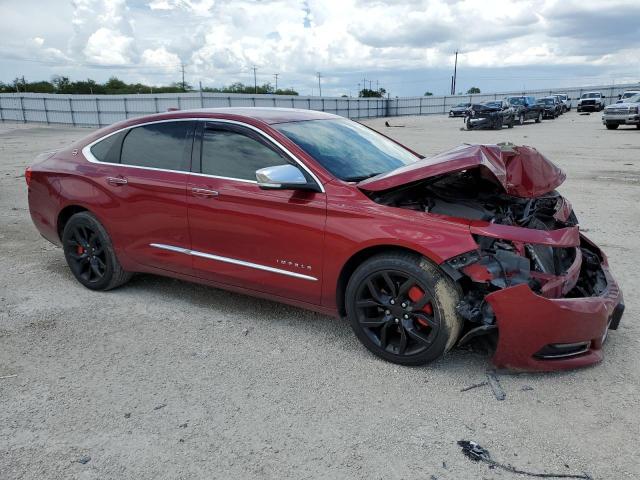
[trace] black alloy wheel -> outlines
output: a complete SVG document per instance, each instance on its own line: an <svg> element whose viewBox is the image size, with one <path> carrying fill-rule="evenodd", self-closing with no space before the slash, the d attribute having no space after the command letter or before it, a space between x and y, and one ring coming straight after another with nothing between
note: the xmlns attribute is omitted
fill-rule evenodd
<svg viewBox="0 0 640 480"><path fill-rule="evenodd" d="M107 271L107 265L106 252L97 232L87 225L76 225L67 239L65 243L65 250L70 261L70 266L75 275L79 277L86 283L96 283L103 279Z"/></svg>
<svg viewBox="0 0 640 480"><path fill-rule="evenodd" d="M81 212L72 216L64 227L62 238L63 250L68 264L75 278L84 286L93 290L108 290L121 285L130 279L132 274L123 270L118 261L107 232L97 219L90 212Z"/></svg>
<svg viewBox="0 0 640 480"><path fill-rule="evenodd" d="M459 292L453 283L433 265L412 255L399 253L381 255L374 257L359 267L350 280L346 294L347 313L353 330L364 345L375 354L392 362L407 365L420 365L438 358L451 348L457 339L462 323L455 310L455 306L459 300ZM443 289L435 289L438 283Z"/></svg>

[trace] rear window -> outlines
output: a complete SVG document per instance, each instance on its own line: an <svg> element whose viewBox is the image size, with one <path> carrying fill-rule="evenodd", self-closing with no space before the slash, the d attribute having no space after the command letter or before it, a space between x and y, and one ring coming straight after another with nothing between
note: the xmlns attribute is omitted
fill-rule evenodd
<svg viewBox="0 0 640 480"><path fill-rule="evenodd" d="M120 148L122 143L122 139L126 133L126 131L122 132L119 132L104 139L93 145L90 149L91 152L96 159L101 162L112 163L119 163L120 155Z"/></svg>
<svg viewBox="0 0 640 480"><path fill-rule="evenodd" d="M190 163L189 159L191 150L193 133L193 122L187 121L177 121L152 124L131 128L123 140L120 159L122 164L171 170L184 171L189 171Z"/></svg>

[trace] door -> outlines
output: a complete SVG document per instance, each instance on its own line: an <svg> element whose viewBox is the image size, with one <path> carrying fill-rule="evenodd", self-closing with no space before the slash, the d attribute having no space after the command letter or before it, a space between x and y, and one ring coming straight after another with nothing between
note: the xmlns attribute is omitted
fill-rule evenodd
<svg viewBox="0 0 640 480"><path fill-rule="evenodd" d="M193 121L163 121L131 128L116 134L105 158L109 161L101 167L103 187L109 191L114 204L106 206L109 232L118 248L132 260L140 264L175 272L192 274L191 260L187 255L158 247L158 245L169 245L179 248L190 248L186 187L188 176L195 124ZM91 150L100 156L100 144L96 144ZM107 142L111 137L102 141Z"/></svg>
<svg viewBox="0 0 640 480"><path fill-rule="evenodd" d="M283 297L315 304L320 304L323 255L323 238L326 216L326 198L324 193L296 190L262 190L257 186L255 171L261 168L289 163L299 166L296 162L265 136L248 127L230 123L209 123L202 125L194 149L194 162L201 164L190 177L188 185L189 215L194 272L197 276Z"/></svg>

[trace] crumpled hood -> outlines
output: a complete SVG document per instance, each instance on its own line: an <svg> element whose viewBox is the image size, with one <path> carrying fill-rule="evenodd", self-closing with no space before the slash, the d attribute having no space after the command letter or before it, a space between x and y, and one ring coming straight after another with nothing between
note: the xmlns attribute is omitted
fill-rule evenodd
<svg viewBox="0 0 640 480"><path fill-rule="evenodd" d="M517 197L530 198L540 196L552 191L562 184L566 177L564 172L534 148L526 146L517 146L510 144L501 144L497 145L463 145L430 158L425 158L414 163L360 182L356 185L362 190L372 192L383 191L429 178L473 168L482 168L487 178L492 179L502 186L506 193Z"/></svg>

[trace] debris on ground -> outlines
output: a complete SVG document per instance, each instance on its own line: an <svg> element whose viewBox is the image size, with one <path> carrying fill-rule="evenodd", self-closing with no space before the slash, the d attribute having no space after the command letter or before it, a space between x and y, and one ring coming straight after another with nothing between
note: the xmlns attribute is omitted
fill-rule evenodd
<svg viewBox="0 0 640 480"><path fill-rule="evenodd" d="M543 473L531 472L519 469L509 464L503 464L492 459L489 452L474 441L461 440L456 443L462 448L462 453L473 461L487 463L492 468L498 468L516 474L540 478L568 478L588 480L593 480L591 476L586 473L581 474Z"/></svg>
<svg viewBox="0 0 640 480"><path fill-rule="evenodd" d="M154 410L159 410L167 406L167 405L163 403L164 404L160 404L154 407Z"/></svg>
<svg viewBox="0 0 640 480"><path fill-rule="evenodd" d="M465 387L460 390L460 392L465 392L470 390L476 388L488 385L488 383L487 381L483 381L483 382L478 383Z"/></svg>
<svg viewBox="0 0 640 480"><path fill-rule="evenodd" d="M506 394L500 385L499 380L495 372L489 372L485 375L487 375L488 383L490 386L496 399L500 401L504 400L506 398Z"/></svg>
<svg viewBox="0 0 640 480"><path fill-rule="evenodd" d="M188 424L187 422L181 424L180 423L179 428L187 428Z"/></svg>
<svg viewBox="0 0 640 480"><path fill-rule="evenodd" d="M78 459L78 463L83 464L87 464L91 459L92 458L88 455L83 455Z"/></svg>
<svg viewBox="0 0 640 480"><path fill-rule="evenodd" d="M531 386L529 385L525 385L521 387L521 391L531 391L535 389Z"/></svg>
<svg viewBox="0 0 640 480"><path fill-rule="evenodd" d="M586 116L590 115L590 112L582 112L584 113L579 113L579 115L583 115L581 116L588 115Z"/></svg>
<svg viewBox="0 0 640 480"><path fill-rule="evenodd" d="M128 412L124 414L124 418L128 418L127 419L131 417L131 413L129 412Z"/></svg>
<svg viewBox="0 0 640 480"><path fill-rule="evenodd" d="M387 121L385 121L385 126L391 128L402 128L406 126L404 125L392 125Z"/></svg>
<svg viewBox="0 0 640 480"><path fill-rule="evenodd" d="M249 331L247 328L245 328L242 330L242 334L245 336L248 335Z"/></svg>
<svg viewBox="0 0 640 480"><path fill-rule="evenodd" d="M11 374L13 375L0 376L0 379L6 379L13 378L17 377L17 374Z"/></svg>

